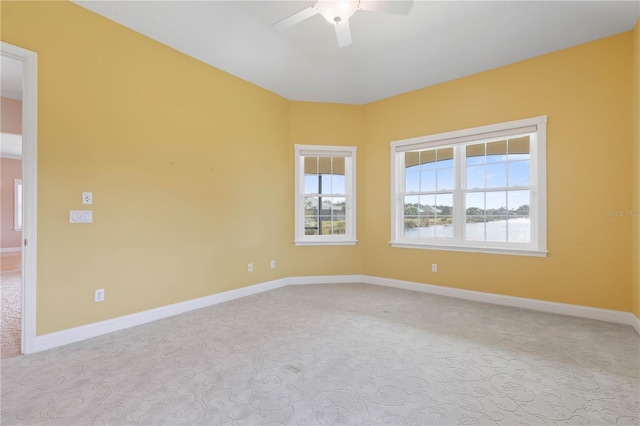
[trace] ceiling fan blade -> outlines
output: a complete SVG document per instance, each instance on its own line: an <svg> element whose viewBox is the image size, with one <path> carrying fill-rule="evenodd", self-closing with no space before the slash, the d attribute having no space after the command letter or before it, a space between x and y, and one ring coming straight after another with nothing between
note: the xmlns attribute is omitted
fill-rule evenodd
<svg viewBox="0 0 640 426"><path fill-rule="evenodd" d="M413 0L360 0L359 6L359 10L389 13L391 14L408 15L412 8L413 4Z"/></svg>
<svg viewBox="0 0 640 426"><path fill-rule="evenodd" d="M288 17L276 22L272 26L279 30L285 29L303 21L317 14L319 9L314 5L293 14Z"/></svg>
<svg viewBox="0 0 640 426"><path fill-rule="evenodd" d="M350 29L349 22L350 21L346 20L335 24L336 29L336 33L338 44L340 48L350 45L352 41Z"/></svg>

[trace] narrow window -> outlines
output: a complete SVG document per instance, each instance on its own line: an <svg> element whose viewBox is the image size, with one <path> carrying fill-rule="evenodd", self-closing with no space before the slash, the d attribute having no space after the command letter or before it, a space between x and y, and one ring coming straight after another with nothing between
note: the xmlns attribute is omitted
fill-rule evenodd
<svg viewBox="0 0 640 426"><path fill-rule="evenodd" d="M23 200L22 191L22 179L14 179L14 230L18 231L22 229L22 204Z"/></svg>
<svg viewBox="0 0 640 426"><path fill-rule="evenodd" d="M355 244L355 147L296 145L295 215L295 244L300 245L341 244Z"/></svg>

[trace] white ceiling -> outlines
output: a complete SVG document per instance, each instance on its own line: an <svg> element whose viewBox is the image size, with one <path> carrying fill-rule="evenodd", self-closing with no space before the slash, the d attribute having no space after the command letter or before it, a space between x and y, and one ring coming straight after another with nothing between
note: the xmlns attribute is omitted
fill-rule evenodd
<svg viewBox="0 0 640 426"><path fill-rule="evenodd" d="M416 1L410 14L405 16L359 11L350 20L353 43L341 50L337 45L334 29L319 14L282 32L271 27L273 23L311 5L312 1L117 1L83 0L75 3L216 67L292 100L362 104L475 73L633 29L640 14L640 1Z"/></svg>

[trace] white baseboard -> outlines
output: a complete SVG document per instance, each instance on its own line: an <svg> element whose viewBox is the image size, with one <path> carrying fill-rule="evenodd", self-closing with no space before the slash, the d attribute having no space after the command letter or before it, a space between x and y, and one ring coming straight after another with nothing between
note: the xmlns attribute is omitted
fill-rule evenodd
<svg viewBox="0 0 640 426"><path fill-rule="evenodd" d="M8 253L19 252L21 251L21 247L3 247L5 248L0 248L0 253Z"/></svg>
<svg viewBox="0 0 640 426"><path fill-rule="evenodd" d="M224 292L140 312L73 328L43 335L36 336L33 353L76 342L165 318L229 301L282 287L288 285L286 279L280 279Z"/></svg>
<svg viewBox="0 0 640 426"><path fill-rule="evenodd" d="M362 275L328 275L324 276L311 276L291 277L287 278L287 285L298 285L321 284L338 284L359 283L363 283L366 276Z"/></svg>
<svg viewBox="0 0 640 426"><path fill-rule="evenodd" d="M639 318L632 314L629 314L632 316L631 320L631 324L638 334L640 335L640 318Z"/></svg>
<svg viewBox="0 0 640 426"><path fill-rule="evenodd" d="M363 276L363 282L370 284L385 286L433 294L480 302L527 309L544 312L599 320L603 321L630 325L634 325L633 319L638 319L632 314L627 312L560 303L510 296L446 287L392 279L369 276Z"/></svg>
<svg viewBox="0 0 640 426"><path fill-rule="evenodd" d="M628 312L618 311L552 302L466 290L365 275L332 275L328 276L312 276L284 278L224 292L132 314L44 335L36 336L33 353L76 342L202 308L291 285L330 284L339 284L362 283L396 288L506 306L516 307L551 313L573 316L630 325L640 334L640 319Z"/></svg>

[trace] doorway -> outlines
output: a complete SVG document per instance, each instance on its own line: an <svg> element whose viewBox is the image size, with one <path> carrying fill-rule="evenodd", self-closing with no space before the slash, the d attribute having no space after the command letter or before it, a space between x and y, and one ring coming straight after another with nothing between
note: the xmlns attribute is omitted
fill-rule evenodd
<svg viewBox="0 0 640 426"><path fill-rule="evenodd" d="M3 57L1 62L0 135L0 182L1 186L0 219L0 294L2 312L1 317L1 358L7 358L21 354L22 326L22 69L23 65L21 61Z"/></svg>
<svg viewBox="0 0 640 426"><path fill-rule="evenodd" d="M2 358L36 351L35 326L36 266L37 134L37 100L36 53L1 41L0 48L0 58L2 98L2 130L0 150L2 154L2 238L1 289L3 309L2 322Z"/></svg>

